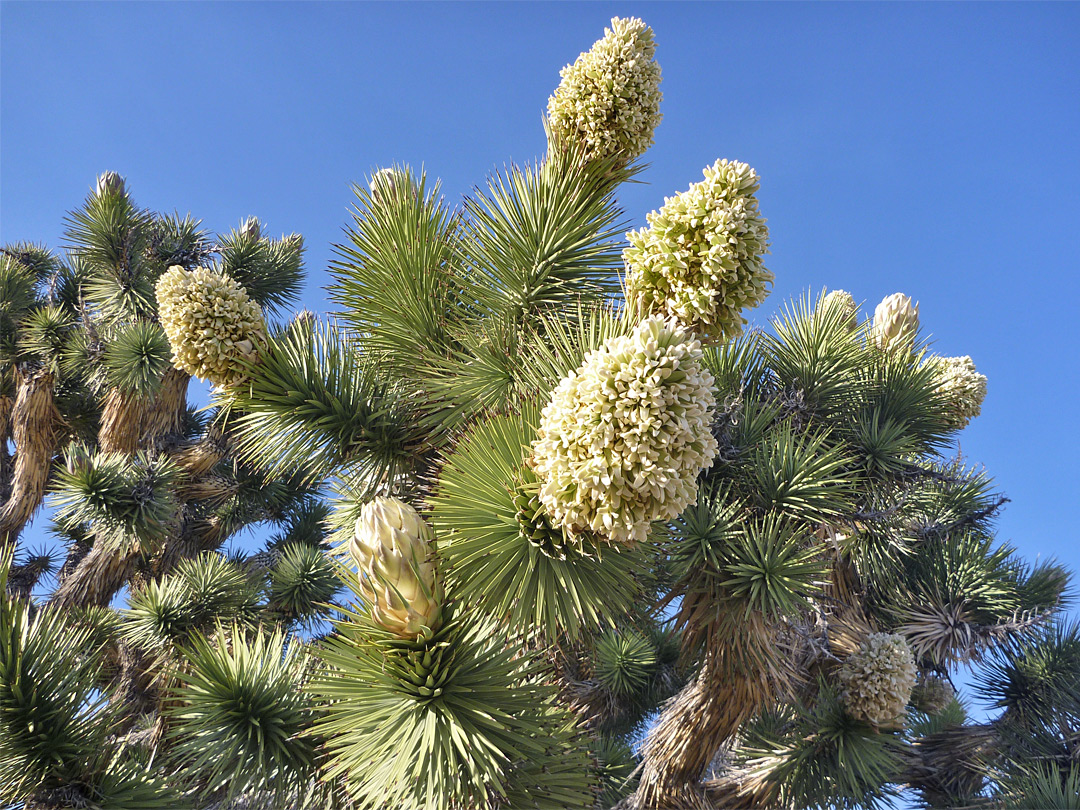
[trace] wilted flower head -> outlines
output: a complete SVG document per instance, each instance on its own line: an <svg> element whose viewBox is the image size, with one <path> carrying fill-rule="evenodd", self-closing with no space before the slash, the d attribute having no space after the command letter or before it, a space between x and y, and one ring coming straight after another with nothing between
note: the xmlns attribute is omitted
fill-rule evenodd
<svg viewBox="0 0 1080 810"><path fill-rule="evenodd" d="M160 319L173 351L173 364L179 369L220 386L232 384L243 378L244 374L238 363L239 359L254 360L266 339L265 325L259 305L250 299L243 287L233 279L211 268L199 268L189 271L178 265L169 268L159 279L156 289Z"/></svg>
<svg viewBox="0 0 1080 810"><path fill-rule="evenodd" d="M916 665L910 645L901 635L888 633L873 633L842 664L839 675L843 690L843 700L848 712L854 717L879 725L890 723L901 716L911 696L916 676Z"/></svg>
<svg viewBox="0 0 1080 810"><path fill-rule="evenodd" d="M759 176L748 164L721 160L703 170L705 180L666 200L660 210L647 214L648 228L626 234L630 244L622 255L627 267L627 297L643 312L672 317L700 334L718 338L729 338L740 334L745 323L742 310L759 305L767 295L775 276L761 264L768 247L768 230L754 194L759 189Z"/></svg>
<svg viewBox="0 0 1080 810"><path fill-rule="evenodd" d="M852 295L848 292L844 290L832 290L821 299L820 306L823 310L827 310L835 308L845 314L849 328L853 331L857 328L857 305Z"/></svg>
<svg viewBox="0 0 1080 810"><path fill-rule="evenodd" d="M981 406L987 394L987 377L977 372L975 364L970 356L961 357L931 357L926 362L935 368L941 390L945 395L949 404L950 421L956 428L962 428L981 413Z"/></svg>
<svg viewBox="0 0 1080 810"><path fill-rule="evenodd" d="M361 574L362 594L371 606L373 620L381 627L403 638L416 638L426 628L433 630L437 628L441 613L441 589L437 580L433 545L434 533L413 507L395 498L377 497L364 506L357 521L350 551Z"/></svg>
<svg viewBox="0 0 1080 810"><path fill-rule="evenodd" d="M107 171L98 176L96 183L96 188L95 192L97 196L103 196L113 194L123 194L125 190L125 181L118 173L111 171Z"/></svg>
<svg viewBox="0 0 1080 810"><path fill-rule="evenodd" d="M542 414L537 440L533 443L533 467L541 482L540 500L554 523L572 533L588 530L613 542L631 544L646 538L651 521L673 518L697 497L696 474L712 461L718 446L709 428L714 406L712 375L703 367L700 342L676 324L654 316L640 323L631 335L610 339L599 349L589 353L579 368L559 383Z"/></svg>
<svg viewBox="0 0 1080 810"><path fill-rule="evenodd" d="M591 49L561 71L562 81L547 103L552 132L560 139L583 144L587 160L617 155L627 162L641 155L653 142L653 133L661 118L659 107L662 95L659 89L661 71L654 59L655 49L652 29L639 19L615 17L602 39L598 40Z"/></svg>
<svg viewBox="0 0 1080 810"><path fill-rule="evenodd" d="M876 307L871 333L879 348L886 349L897 347L909 349L913 347L915 338L919 325L919 304L912 304L911 297L898 292L886 297Z"/></svg>

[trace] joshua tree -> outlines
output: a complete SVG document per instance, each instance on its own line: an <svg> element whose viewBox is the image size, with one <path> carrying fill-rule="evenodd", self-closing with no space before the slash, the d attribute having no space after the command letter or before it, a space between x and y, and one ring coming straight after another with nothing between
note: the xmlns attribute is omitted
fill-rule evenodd
<svg viewBox="0 0 1080 810"><path fill-rule="evenodd" d="M9 545L50 487L72 553L51 596L29 598L42 559L19 557L0 605L0 786L26 807L339 806L406 808L659 808L876 806L906 787L927 807L1075 806L1080 777L1080 630L1059 618L1069 575L1053 563L1030 567L993 538L993 520L1004 503L985 474L952 456L955 437L979 412L987 387L970 358L936 358L921 335L916 303L898 292L863 319L853 296L840 290L793 301L768 329L747 329L746 312L769 294L768 231L756 198L760 177L746 164L720 159L622 240L616 189L636 174L661 114L652 32L641 21L615 19L605 37L567 69L548 106L548 153L536 165L506 170L455 210L425 175L391 166L356 188L357 210L331 269L335 318L268 327L264 313L287 303L298 279L299 241L269 242L250 224L213 245L191 222L137 213L117 178L107 177L71 222L72 256L62 264L40 249L9 249L2 278L8 424L18 455L3 459ZM286 526L264 554L230 559L217 549L237 527L265 519ZM976 667L978 693L1001 711L985 722L970 722L949 678L961 663ZM189 373L212 381L214 408L201 421L182 406ZM122 584L131 590L125 611L107 607ZM323 617L332 624L319 636L297 630Z"/></svg>

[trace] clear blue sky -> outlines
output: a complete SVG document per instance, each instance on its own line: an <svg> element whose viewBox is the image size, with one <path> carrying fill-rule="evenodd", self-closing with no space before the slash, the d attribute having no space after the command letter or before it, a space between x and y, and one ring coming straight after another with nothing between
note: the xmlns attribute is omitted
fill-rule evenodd
<svg viewBox="0 0 1080 810"><path fill-rule="evenodd" d="M654 28L663 72L663 117L643 180L620 197L634 226L720 156L747 161L762 174L761 206L771 228L775 293L752 317L761 324L788 298L812 287L844 288L871 305L898 289L921 301L921 318L943 355L970 354L990 382L983 414L961 436L965 457L986 466L1012 501L1000 521L1001 535L1031 556L1055 556L1080 572L1080 548L1072 517L1078 490L1080 179L1080 4L666 4L56 3L2 2L0 14L0 242L27 239L59 246L64 212L78 204L102 170L125 174L139 205L191 213L221 231L256 213L274 232L301 232L308 242L306 307L325 312L326 267L352 201L349 185L393 160L425 165L455 200L504 162L531 160L545 148L540 117L562 67L591 45L612 15L641 16Z"/></svg>

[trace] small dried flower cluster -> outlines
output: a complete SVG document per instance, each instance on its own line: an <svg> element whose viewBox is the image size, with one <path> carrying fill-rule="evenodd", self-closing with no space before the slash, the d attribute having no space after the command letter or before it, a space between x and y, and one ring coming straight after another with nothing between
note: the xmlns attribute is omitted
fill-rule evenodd
<svg viewBox="0 0 1080 810"><path fill-rule="evenodd" d="M243 287L233 279L210 268L199 268L189 271L180 266L172 266L159 279L156 289L160 319L173 351L174 367L219 386L226 386L241 380L244 375L237 361L241 358L254 361L266 338L265 324L258 304L250 299Z"/></svg>
<svg viewBox="0 0 1080 810"><path fill-rule="evenodd" d="M894 348L912 350L919 325L919 308L917 303L913 305L911 297L898 292L884 298L876 307L871 332L872 338L878 347L884 350Z"/></svg>
<svg viewBox="0 0 1080 810"><path fill-rule="evenodd" d="M922 673L912 693L911 703L919 710L930 714L938 714L951 703L955 696L955 690L950 682L938 675L929 673Z"/></svg>
<svg viewBox="0 0 1080 810"><path fill-rule="evenodd" d="M568 142L579 142L584 145L586 160L618 155L628 162L643 154L653 142L653 133L661 118L659 107L662 95L659 89L661 71L654 59L655 49L652 29L639 19L615 17L602 39L597 41L591 49L561 71L562 82L548 101L548 110L552 130L557 137Z"/></svg>
<svg viewBox="0 0 1080 810"><path fill-rule="evenodd" d="M761 264L768 247L768 230L754 194L759 188L759 175L745 163L720 160L703 171L705 180L691 185L688 190L666 199L660 210L646 215L650 227L626 234L630 244L622 256L627 267L627 297L643 312L672 317L701 335L726 339L740 334L746 322L742 310L759 305L768 294L774 275Z"/></svg>
<svg viewBox="0 0 1080 810"><path fill-rule="evenodd" d="M697 497L696 475L715 457L717 443L710 430L714 402L712 375L703 367L700 342L676 324L655 316L640 323L631 335L614 338L586 356L580 368L559 383L542 414L537 440L533 445L533 468L541 482L540 499L553 522L572 534L587 529L612 542L631 545L646 538L651 521L673 518Z"/></svg>
<svg viewBox="0 0 1080 810"><path fill-rule="evenodd" d="M857 305L852 295L844 290L832 290L821 299L820 306L822 310L838 309L843 314L850 330L854 331L858 326L857 315Z"/></svg>
<svg viewBox="0 0 1080 810"><path fill-rule="evenodd" d="M395 498L377 497L364 506L357 521L350 551L361 575L361 595L370 603L372 620L381 627L402 638L414 639L427 630L437 629L441 614L442 595L436 572L432 530L413 507Z"/></svg>
<svg viewBox="0 0 1080 810"><path fill-rule="evenodd" d="M861 644L859 649L845 660L839 672L845 706L852 716L877 725L888 724L901 716L911 696L916 676L915 660L910 645L901 635L888 633L873 633Z"/></svg>
<svg viewBox="0 0 1080 810"><path fill-rule="evenodd" d="M936 368L940 387L949 402L950 410L950 421L956 428L962 428L981 413L981 406L987 394L987 377L977 372L975 364L970 356L961 357L932 357L926 362Z"/></svg>

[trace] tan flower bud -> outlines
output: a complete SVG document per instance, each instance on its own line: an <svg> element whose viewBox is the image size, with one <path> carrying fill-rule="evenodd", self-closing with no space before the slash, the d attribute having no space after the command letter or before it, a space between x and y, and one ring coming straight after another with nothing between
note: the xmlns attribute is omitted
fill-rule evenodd
<svg viewBox="0 0 1080 810"><path fill-rule="evenodd" d="M876 307L872 329L872 335L879 348L885 349L896 347L912 349L919 326L919 305L912 303L912 298L901 293L895 293L883 299Z"/></svg>
<svg viewBox="0 0 1080 810"><path fill-rule="evenodd" d="M103 196L117 194L123 194L125 191L125 181L117 172L108 171L98 176L96 183L96 196Z"/></svg>
<svg viewBox="0 0 1080 810"><path fill-rule="evenodd" d="M414 638L425 628L437 628L441 612L442 591L437 575L434 557L434 535L427 523L411 506L395 498L377 497L364 506L357 521L350 549L362 578L363 596L372 604L372 619L383 628L403 638Z"/></svg>

